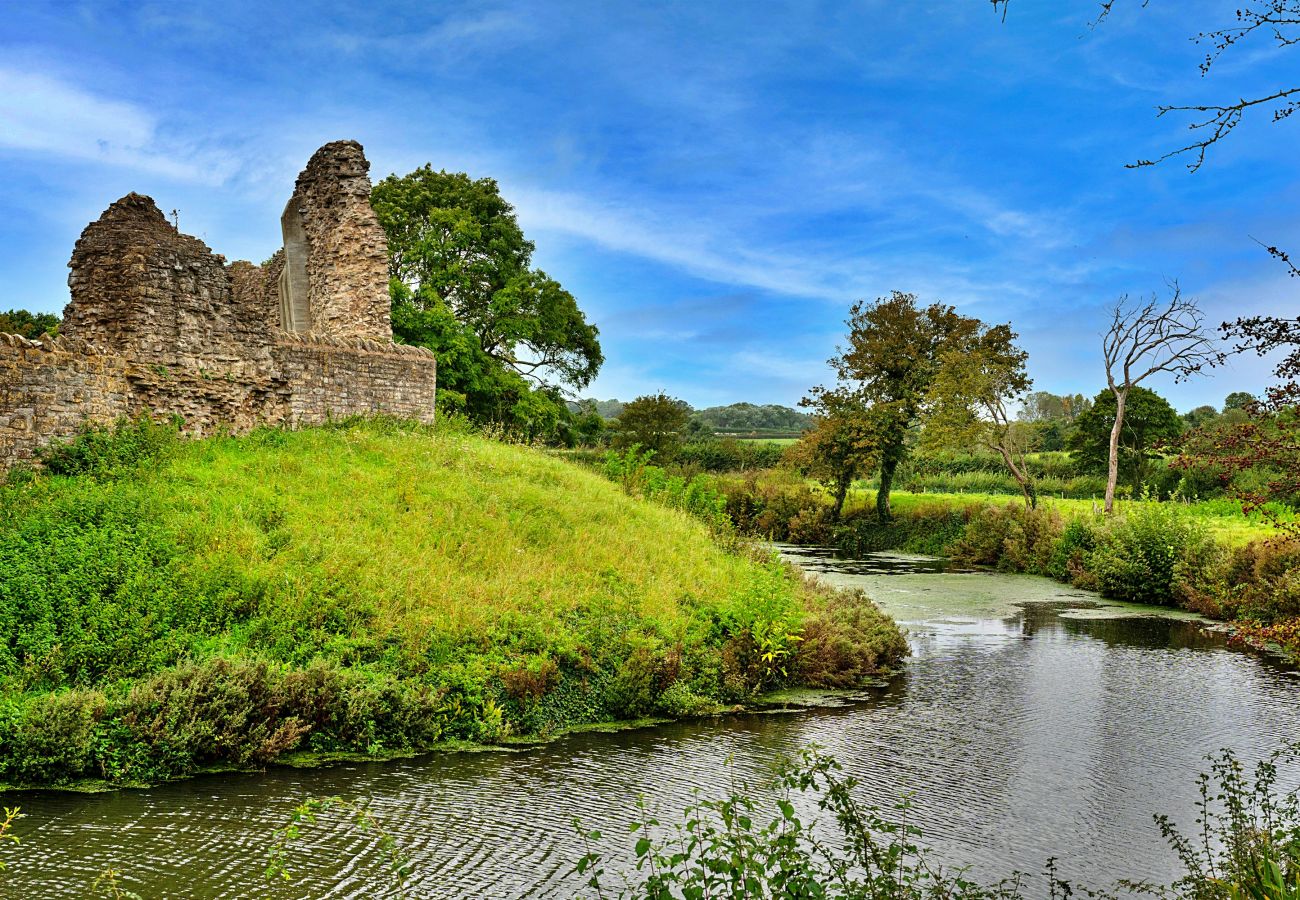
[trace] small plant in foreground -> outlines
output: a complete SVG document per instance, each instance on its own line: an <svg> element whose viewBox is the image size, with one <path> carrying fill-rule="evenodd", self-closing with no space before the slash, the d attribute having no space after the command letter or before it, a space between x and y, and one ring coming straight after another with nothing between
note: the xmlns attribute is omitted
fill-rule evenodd
<svg viewBox="0 0 1300 900"><path fill-rule="evenodd" d="M824 754L809 750L798 765L788 766L777 776L775 810L764 822L759 803L736 787L722 800L700 799L685 809L682 823L667 831L650 813L644 800L637 801L637 820L631 824L638 881L627 881L621 891L607 889L603 857L591 844L602 836L575 823L587 849L574 868L594 897L643 898L821 898L829 900L905 900L909 898L961 898L965 900L1007 900L1022 897L1020 874L987 888L967 880L961 870L945 871L918 843L921 831L907 819L912 805L906 798L889 811L862 804L854 797L855 780L842 775L839 764ZM834 819L840 834L827 840L798 816L793 800L797 794L817 793L817 807ZM1066 887L1049 874L1053 887Z"/></svg>
<svg viewBox="0 0 1300 900"><path fill-rule="evenodd" d="M279 830L268 854L268 864L263 876L270 881L291 881L293 876L288 866L289 848L301 837L303 826L316 824L322 815L336 810L344 814L355 828L364 833L375 837L377 847L400 890L413 868L410 858L393 837L363 803L334 796L323 798L310 798L301 803L291 812L288 823Z"/></svg>
<svg viewBox="0 0 1300 900"><path fill-rule="evenodd" d="M1025 896L1026 877L1019 872L990 887L968 881L963 870L945 870L933 863L918 828L907 820L911 802L904 800L888 811L859 803L854 796L855 783L831 757L812 750L776 776L774 810L764 819L760 803L735 786L722 800L699 799L684 810L682 823L666 830L641 800L636 804L637 817L630 827L635 839L633 864L617 866L636 870L617 891L608 888L606 860L592 845L602 836L575 823L587 850L574 867L595 898L674 900L762 898L817 898L821 900L958 900L1011 900ZM1109 900L1124 894L1172 900L1300 900L1300 808L1296 791L1279 793L1278 764L1300 761L1300 743L1282 748L1258 764L1251 778L1233 752L1225 749L1210 758L1210 772L1201 775L1196 834L1185 836L1167 816L1156 815L1156 823L1180 861L1185 874L1170 885L1121 880L1112 891L1087 889L1058 879L1056 859L1049 859L1043 872L1049 897L1066 900L1076 894ZM827 840L797 815L793 801L797 794L815 794L817 808L832 819L838 832Z"/></svg>
<svg viewBox="0 0 1300 900"><path fill-rule="evenodd" d="M7 842L17 846L20 842L19 836L12 834L12 828L15 821L23 817L19 807L4 807L3 812L3 817L0 821L0 843ZM5 864L0 860L0 871L4 870Z"/></svg>

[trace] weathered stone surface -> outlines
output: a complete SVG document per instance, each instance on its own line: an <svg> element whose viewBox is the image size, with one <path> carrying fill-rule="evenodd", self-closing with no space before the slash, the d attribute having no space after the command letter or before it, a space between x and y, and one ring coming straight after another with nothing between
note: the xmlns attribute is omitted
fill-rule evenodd
<svg viewBox="0 0 1300 900"><path fill-rule="evenodd" d="M369 164L359 142L337 141L318 149L297 179L295 190L282 218L287 276L283 282L292 288L296 322L285 322L286 330L322 335L363 337L383 341L391 341L387 245L385 235L370 202ZM304 280L307 294L306 310L302 310L301 293Z"/></svg>
<svg viewBox="0 0 1300 900"><path fill-rule="evenodd" d="M33 457L37 448L53 439L70 436L86 423L107 423L128 415L182 416L186 431L204 435L223 427L238 431L264 424L313 424L354 414L385 413L432 422L437 365L430 351L393 344L390 328L384 235L369 205L368 164L356 142L336 142L319 150L300 178L290 209L300 216L308 294L296 297L298 321L284 322L286 273L302 246L277 252L264 268L242 261L228 264L198 239L177 232L148 197L130 193L84 230L69 261L71 298L60 338L38 342L0 333L0 469Z"/></svg>

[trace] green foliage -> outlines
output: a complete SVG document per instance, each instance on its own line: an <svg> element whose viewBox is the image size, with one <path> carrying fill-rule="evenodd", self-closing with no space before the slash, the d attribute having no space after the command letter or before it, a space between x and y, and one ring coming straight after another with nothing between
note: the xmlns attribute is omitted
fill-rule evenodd
<svg viewBox="0 0 1300 900"><path fill-rule="evenodd" d="M1258 763L1251 775L1231 750L1223 750L1210 757L1211 771L1200 775L1195 834L1187 835L1166 815L1155 816L1162 834L1177 853L1184 870L1183 876L1161 894L1205 900L1295 900L1300 897L1300 797L1295 789L1284 793L1279 789L1279 763L1296 763L1300 744L1281 748ZM1139 890L1149 885L1135 885Z"/></svg>
<svg viewBox="0 0 1300 900"><path fill-rule="evenodd" d="M178 417L166 422L156 422L145 415L133 420L121 420L113 426L86 425L69 441L54 441L39 450L38 455L43 467L52 474L69 476L88 475L100 478L111 478L128 474L143 465L157 463L173 451L180 440L180 421Z"/></svg>
<svg viewBox="0 0 1300 900"><path fill-rule="evenodd" d="M1247 392L1241 391L1229 393L1224 401L1223 408L1225 412L1229 410L1245 410L1250 408L1256 401L1255 396Z"/></svg>
<svg viewBox="0 0 1300 900"><path fill-rule="evenodd" d="M846 348L830 361L837 374L838 384L832 388L816 387L804 404L815 408L825 419L852 420L859 457L880 466L880 480L877 496L877 515L884 521L891 517L889 498L896 468L906 458L908 434L918 425L939 368L941 357L967 348L981 323L975 319L957 314L954 307L936 303L921 309L915 295L896 292L873 303L858 302L851 310Z"/></svg>
<svg viewBox="0 0 1300 900"><path fill-rule="evenodd" d="M19 807L3 807L3 816L0 820L0 845L4 844L17 845L21 843L20 838L12 832L13 824L19 819L24 817ZM4 872L5 866L4 861L0 861L0 872Z"/></svg>
<svg viewBox="0 0 1300 900"><path fill-rule="evenodd" d="M49 313L32 313L26 310L16 309L0 313L0 333L16 334L29 339L37 339L44 335L57 336L61 321L59 316Z"/></svg>
<svg viewBox="0 0 1300 900"><path fill-rule="evenodd" d="M617 421L614 434L614 446L625 448L637 445L647 448L663 458L672 458L680 445L690 414L690 407L682 401L662 393L639 397L625 405Z"/></svg>
<svg viewBox="0 0 1300 900"><path fill-rule="evenodd" d="M21 497L0 516L0 676L20 688L54 688L138 676L174 663L195 648L203 638L232 625L247 610L248 598L218 585L215 575L205 595L186 588L179 570L182 546L158 521L150 495L134 486L108 488L85 480L45 495Z"/></svg>
<svg viewBox="0 0 1300 900"><path fill-rule="evenodd" d="M693 467L709 472L744 472L772 468L781 462L785 449L778 445L761 441L743 441L726 438L684 443L676 452L675 461L683 469Z"/></svg>
<svg viewBox="0 0 1300 900"><path fill-rule="evenodd" d="M463 396L464 411L477 421L501 422L526 434L554 439L572 416L560 394L561 387L583 388L594 378L604 360L596 328L588 323L573 296L532 264L533 244L524 237L513 211L492 179L470 179L466 174L435 171L427 165L403 177L391 175L375 186L371 200L388 238L394 334L400 340L434 349L439 361L439 387Z"/></svg>
<svg viewBox="0 0 1300 900"><path fill-rule="evenodd" d="M671 475L634 448L615 458L611 471L627 490L538 451L485 438L454 416L434 428L389 420L354 420L297 432L264 428L242 437L178 442L148 464L100 464L121 453L78 450L79 469L114 477L39 475L0 492L0 783L60 784L81 779L148 784L214 767L258 768L290 751L316 756L407 754L448 741L493 741L630 716L709 710L799 678L797 624L830 602L769 562L736 553L723 498L709 477ZM897 629L860 597L842 602L876 627L852 632L854 670L824 675L863 681L898 659Z"/></svg>
<svg viewBox="0 0 1300 900"><path fill-rule="evenodd" d="M1136 385L1129 391L1120 438L1119 472L1121 481L1129 486L1135 493L1141 491L1143 483L1153 472L1152 462L1159 458L1154 448L1162 443L1176 440L1183 431L1183 422L1169 403L1154 392ZM1117 405L1114 393L1107 389L1097 395L1091 407L1077 419L1075 432L1067 444L1083 467L1090 471L1105 474L1108 462L1110 433L1115 420Z"/></svg>
<svg viewBox="0 0 1300 900"><path fill-rule="evenodd" d="M986 506L977 508L971 515L960 536L946 548L948 555L963 562L1013 572L1026 572L1036 574L1050 574L1063 527L1059 513L1049 509L1028 509L1010 505L1002 507Z"/></svg>
<svg viewBox="0 0 1300 900"><path fill-rule="evenodd" d="M699 798L683 811L681 822L667 829L654 817L643 799L636 803L636 819L631 825L635 879L616 892L606 886L605 858L590 847L602 835L582 829L580 820L574 821L588 849L574 867L594 897L646 898L823 898L827 900L900 900L942 897L963 900L1022 897L1019 877L990 888L979 887L956 872L947 872L920 845L921 832L909 822L910 803L905 800L888 810L862 804L855 796L857 781L845 776L832 758L810 750L799 763L784 763L772 787L776 797L767 805L755 799L746 785L735 786L723 799ZM817 807L837 825L838 836L826 841L796 812L796 801L804 794L815 798Z"/></svg>
<svg viewBox="0 0 1300 900"><path fill-rule="evenodd" d="M1210 539L1204 527L1171 504L1147 503L1132 508L1099 534L1096 546L1088 558L1087 565L1103 594L1123 600L1160 605L1175 605L1175 571L1180 562L1203 552Z"/></svg>
<svg viewBox="0 0 1300 900"><path fill-rule="evenodd" d="M1185 835L1166 815L1155 816L1158 826L1182 865L1183 874L1169 886L1121 880L1108 890L1067 883L1057 878L1055 859L1046 860L1041 882L1019 873L990 886L969 881L962 870L945 870L925 848L921 831L909 822L910 800L905 798L889 809L863 804L856 796L857 784L832 758L813 749L796 762L784 761L760 800L746 784L735 785L720 799L699 797L683 811L682 821L666 828L639 799L631 825L632 855L623 869L635 868L635 878L616 893L607 887L606 858L591 847L602 835L577 827L587 850L574 867L595 897L644 898L803 898L825 900L911 900L996 898L1007 900L1028 896L1116 898L1120 896L1147 896L1169 900L1296 900L1300 895L1300 811L1296 792L1279 789L1279 762L1296 762L1297 746L1277 750L1249 775L1230 749L1210 757L1211 771L1199 777L1197 834ZM827 839L801 818L795 806L806 795L837 832Z"/></svg>
<svg viewBox="0 0 1300 900"><path fill-rule="evenodd" d="M877 436L872 421L855 403L847 402L841 392L823 392L818 398L820 412L814 419L814 426L787 452L787 460L796 471L815 479L832 494L831 518L840 518L849 489L860 474L878 462Z"/></svg>
<svg viewBox="0 0 1300 900"><path fill-rule="evenodd" d="M1067 395L1057 395L1044 391L1032 391L1025 396L1018 417L1022 422L1042 424L1059 423L1068 425L1074 422L1084 412L1091 407L1092 401L1081 394Z"/></svg>
<svg viewBox="0 0 1300 900"><path fill-rule="evenodd" d="M693 416L712 430L718 432L801 432L812 425L811 416L790 408L773 404L763 405L742 402L725 406L711 407L696 411Z"/></svg>
<svg viewBox="0 0 1300 900"><path fill-rule="evenodd" d="M970 337L943 351L930 387L925 421L920 440L922 446L962 450L976 448L992 451L1000 458L1020 489L1028 506L1036 505L1037 495L1033 477L1027 466L1025 455L1033 447L1034 431L1013 419L1011 410L1022 402L1032 383L1026 368L1028 354L1014 343L1017 337L1008 325L986 326L981 323Z"/></svg>
<svg viewBox="0 0 1300 900"><path fill-rule="evenodd" d="M399 845L396 839L370 811L365 804L335 796L305 800L293 809L285 826L278 830L268 854L268 864L263 876L269 881L289 882L293 879L289 866L289 856L292 846L301 839L304 826L316 826L323 815L338 814L365 837L372 838L375 848L384 859L393 878L400 887L413 870L412 859Z"/></svg>

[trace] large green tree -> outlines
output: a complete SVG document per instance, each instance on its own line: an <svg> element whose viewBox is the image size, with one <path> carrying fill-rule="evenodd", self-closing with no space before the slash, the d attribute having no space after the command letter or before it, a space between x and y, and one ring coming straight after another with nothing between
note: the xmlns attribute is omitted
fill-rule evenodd
<svg viewBox="0 0 1300 900"><path fill-rule="evenodd" d="M626 448L637 445L655 452L656 456L661 459L671 458L680 444L692 410L686 402L661 393L654 395L645 395L625 404L615 427L614 442L617 447Z"/></svg>
<svg viewBox="0 0 1300 900"><path fill-rule="evenodd" d="M803 403L826 415L848 408L858 408L872 441L861 450L878 461L880 478L876 504L879 519L891 519L890 495L896 470L905 457L908 437L921 420L942 355L968 345L979 329L979 320L958 314L953 306L938 303L920 307L916 295L896 291L872 303L860 302L852 307L848 321L847 345L830 362L837 372L837 384L832 387L815 387Z"/></svg>
<svg viewBox="0 0 1300 900"><path fill-rule="evenodd" d="M1120 479L1135 491L1140 490L1151 460L1159 457L1152 449L1159 444L1173 441L1179 437L1185 427L1182 419L1167 401L1148 388L1136 386L1129 389L1118 437L1117 470ZM1098 473L1107 472L1111 458L1111 436L1116 417L1117 402L1115 393L1108 388L1097 395L1091 408L1078 418L1076 430L1068 445L1082 466Z"/></svg>
<svg viewBox="0 0 1300 900"><path fill-rule="evenodd" d="M928 448L966 450L974 448L990 450L998 454L1021 489L1028 507L1036 507L1037 493L1025 457L1035 435L1031 425L1015 421L1012 410L1022 404L1032 384L1026 368L1028 354L1015 343L1017 336L1008 325L981 326L973 338L942 353L930 390L930 402L922 433L921 445Z"/></svg>
<svg viewBox="0 0 1300 900"><path fill-rule="evenodd" d="M392 175L375 185L371 201L388 238L394 333L400 340L429 347L438 354L440 388L458 399L472 417L504 422L534 433L548 433L573 416L561 399L562 391L582 389L595 377L603 361L596 327L589 323L571 293L532 264L533 243L525 238L510 204L501 195L495 180L433 170L428 164L403 177Z"/></svg>

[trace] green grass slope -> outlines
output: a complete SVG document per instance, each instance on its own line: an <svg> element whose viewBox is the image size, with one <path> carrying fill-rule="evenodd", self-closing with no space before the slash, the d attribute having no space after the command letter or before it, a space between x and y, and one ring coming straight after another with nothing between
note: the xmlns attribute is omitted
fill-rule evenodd
<svg viewBox="0 0 1300 900"><path fill-rule="evenodd" d="M875 675L907 651L897 628L863 597L827 592L776 563L721 542L683 513L630 497L598 475L540 452L488 439L461 428L367 422L295 432L264 430L247 436L178 443L168 432L142 425L87 437L48 460L55 474L15 480L0 495L0 783L37 785L89 780L143 784L215 767L254 767L291 753L392 755L457 742L544 736L584 724L712 711L782 685L849 686Z"/></svg>

